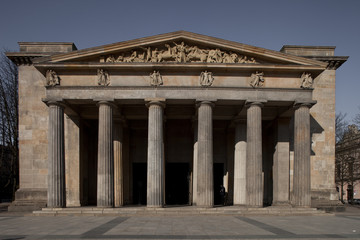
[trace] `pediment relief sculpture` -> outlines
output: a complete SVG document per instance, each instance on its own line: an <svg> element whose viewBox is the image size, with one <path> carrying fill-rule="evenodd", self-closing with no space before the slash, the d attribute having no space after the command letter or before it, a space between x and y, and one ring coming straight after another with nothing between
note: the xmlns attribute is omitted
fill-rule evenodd
<svg viewBox="0 0 360 240"><path fill-rule="evenodd" d="M265 79L264 78L264 74L265 73L256 71L256 73L252 73L251 76L250 86L252 86L254 88L262 87L264 84Z"/></svg>
<svg viewBox="0 0 360 240"><path fill-rule="evenodd" d="M301 77L301 88L306 89L311 89L313 86L313 79L310 73L306 73L304 72Z"/></svg>
<svg viewBox="0 0 360 240"><path fill-rule="evenodd" d="M107 71L106 71L102 69L98 69L97 72L97 77L98 85L103 86L108 86L110 83L110 77Z"/></svg>
<svg viewBox="0 0 360 240"><path fill-rule="evenodd" d="M150 84L153 86L158 86L163 85L163 82L162 77L159 71L154 70L153 73L150 74Z"/></svg>
<svg viewBox="0 0 360 240"><path fill-rule="evenodd" d="M183 41L179 44L174 42L172 45L168 44L164 44L164 48L150 47L142 47L132 51L128 52L121 53L118 55L110 55L106 57L103 61L110 63L117 63L122 62L126 63L133 62L148 62L152 63L167 62L190 63L192 62L221 63L255 64L258 63L254 58L242 55L229 51L223 51L218 48L214 49L210 48L201 48L197 46L193 45L186 45Z"/></svg>
<svg viewBox="0 0 360 240"><path fill-rule="evenodd" d="M60 85L60 79L56 72L52 70L47 70L46 75L46 86L51 86Z"/></svg>
<svg viewBox="0 0 360 240"><path fill-rule="evenodd" d="M214 80L214 78L212 72L211 72L203 71L205 72L201 72L200 77L200 85L203 86L211 86Z"/></svg>

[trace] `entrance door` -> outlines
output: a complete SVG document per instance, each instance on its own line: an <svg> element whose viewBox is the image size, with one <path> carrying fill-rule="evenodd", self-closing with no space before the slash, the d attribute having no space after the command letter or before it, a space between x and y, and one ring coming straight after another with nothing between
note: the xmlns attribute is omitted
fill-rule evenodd
<svg viewBox="0 0 360 240"><path fill-rule="evenodd" d="M222 184L223 186L224 168L224 164L222 163L214 163L213 168L214 186L214 205L218 205L222 204L221 199L220 192L220 188Z"/></svg>
<svg viewBox="0 0 360 240"><path fill-rule="evenodd" d="M133 203L135 204L142 205L146 205L147 191L146 193L147 187L147 164L145 163L133 163Z"/></svg>
<svg viewBox="0 0 360 240"><path fill-rule="evenodd" d="M167 205L184 205L189 204L189 163L166 163L165 192L165 199Z"/></svg>

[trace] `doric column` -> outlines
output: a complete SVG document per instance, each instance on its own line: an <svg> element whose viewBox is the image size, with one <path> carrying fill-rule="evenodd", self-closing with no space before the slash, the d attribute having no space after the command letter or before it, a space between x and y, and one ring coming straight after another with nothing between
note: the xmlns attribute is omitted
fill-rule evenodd
<svg viewBox="0 0 360 240"><path fill-rule="evenodd" d="M308 207L311 206L311 196L310 192L311 188L310 175L310 153L311 149L310 134L310 114L309 112L311 105L310 103L295 103L294 128L294 165L293 188L293 204L296 206Z"/></svg>
<svg viewBox="0 0 360 240"><path fill-rule="evenodd" d="M282 118L277 120L276 125L276 136L277 136L276 140L275 151L273 161L273 205L289 205L290 173L290 166L289 157L290 153L289 146L289 120L291 119L286 118Z"/></svg>
<svg viewBox="0 0 360 240"><path fill-rule="evenodd" d="M97 207L114 207L114 161L113 138L113 114L112 103L105 101L101 101L98 103L99 109L99 118L98 141L98 168L97 191Z"/></svg>
<svg viewBox="0 0 360 240"><path fill-rule="evenodd" d="M155 100L151 100L147 105L149 109L148 126L148 151L147 174L147 207L162 207L164 204L164 169L163 136L163 110L165 106L164 101Z"/></svg>
<svg viewBox="0 0 360 240"><path fill-rule="evenodd" d="M66 184L66 207L80 207L80 195L81 191L80 188L81 183L80 172L80 120L78 115L66 115L64 123L65 123L65 164Z"/></svg>
<svg viewBox="0 0 360 240"><path fill-rule="evenodd" d="M234 165L234 205L246 205L246 146L247 148L246 139L246 120L235 120L236 127L235 130L235 142Z"/></svg>
<svg viewBox="0 0 360 240"><path fill-rule="evenodd" d="M261 113L262 103L258 102L248 102L247 105L247 149L246 154L247 158L246 163L246 179L247 201L247 205L253 207L263 207L263 186L262 163L262 134Z"/></svg>
<svg viewBox="0 0 360 240"><path fill-rule="evenodd" d="M193 179L192 183L193 183L192 202L193 205L196 205L197 203L196 199L197 195L197 187L198 169L198 129L198 122L196 119L194 122L194 133L193 158Z"/></svg>
<svg viewBox="0 0 360 240"><path fill-rule="evenodd" d="M115 207L119 207L124 205L123 194L123 128L121 123L115 123L114 126L114 180L114 203Z"/></svg>
<svg viewBox="0 0 360 240"><path fill-rule="evenodd" d="M65 207L66 198L65 193L65 170L64 147L64 109L60 102L48 102L47 104L49 107L49 121L48 144L48 202L47 207Z"/></svg>
<svg viewBox="0 0 360 240"><path fill-rule="evenodd" d="M197 206L209 207L213 207L214 203L213 171L213 136L212 113L213 103L208 101L203 101L199 103L198 114L198 144L197 185L197 192L198 194L196 200Z"/></svg>

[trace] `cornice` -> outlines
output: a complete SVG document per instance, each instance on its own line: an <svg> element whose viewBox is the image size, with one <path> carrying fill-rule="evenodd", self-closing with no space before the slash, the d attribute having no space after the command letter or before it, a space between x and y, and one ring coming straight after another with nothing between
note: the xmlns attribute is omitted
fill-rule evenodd
<svg viewBox="0 0 360 240"><path fill-rule="evenodd" d="M155 69L159 70L163 69L174 70L205 70L203 69L212 70L239 71L272 71L297 72L301 72L305 71L312 72L314 77L325 69L321 66L315 65L293 65L271 64L235 64L213 63L34 63L34 66L39 70L45 73L47 69L71 71L72 70L94 70L98 69L115 70L139 70L150 71Z"/></svg>
<svg viewBox="0 0 360 240"><path fill-rule="evenodd" d="M118 51L124 51L140 47L145 47L166 42L181 41L188 41L230 50L237 51L257 57L261 57L275 60L285 62L289 64L314 65L321 66L325 68L326 66L323 62L307 58L296 56L262 48L253 46L231 41L208 36L184 31L178 31L176 32L168 33L121 42L80 50L74 51L67 53L52 55L50 59L51 62L71 61L75 59L82 59L94 56L99 56L114 53ZM38 59L37 62L48 61L48 59Z"/></svg>
<svg viewBox="0 0 360 240"><path fill-rule="evenodd" d="M316 56L312 57L307 57L315 60L320 61L327 63L326 69L331 70L337 70L342 64L346 62L349 57L347 56Z"/></svg>

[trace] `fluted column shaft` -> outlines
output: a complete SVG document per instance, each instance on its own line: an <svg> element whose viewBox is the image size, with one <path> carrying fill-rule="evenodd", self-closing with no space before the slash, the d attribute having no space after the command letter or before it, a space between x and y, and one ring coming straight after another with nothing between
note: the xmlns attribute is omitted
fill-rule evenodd
<svg viewBox="0 0 360 240"><path fill-rule="evenodd" d="M197 141L198 135L198 122L196 119L194 126L194 136L193 155L193 187L192 200L192 204L195 205L197 204L197 190L198 166L198 139Z"/></svg>
<svg viewBox="0 0 360 240"><path fill-rule="evenodd" d="M247 148L246 139L246 125L245 121L240 121L238 120L234 123L236 124L235 133L235 143L234 166L234 205L246 205L246 146Z"/></svg>
<svg viewBox="0 0 360 240"><path fill-rule="evenodd" d="M277 120L276 133L275 151L273 157L273 205L288 205L289 203L290 176L290 164L289 159L290 155L289 130L289 123L290 119L284 118Z"/></svg>
<svg viewBox="0 0 360 240"><path fill-rule="evenodd" d="M212 115L212 111L213 103L206 101L200 103L198 110L198 146L197 183L197 194L196 202L198 206L213 207L214 203L213 171L213 132Z"/></svg>
<svg viewBox="0 0 360 240"><path fill-rule="evenodd" d="M115 207L119 207L124 205L123 200L123 146L123 128L121 124L122 123L117 123L115 124L114 125L114 203Z"/></svg>
<svg viewBox="0 0 360 240"><path fill-rule="evenodd" d="M113 112L112 105L108 102L102 101L98 103L99 109L98 149L98 163L97 196L97 207L114 207L114 162L113 139Z"/></svg>
<svg viewBox="0 0 360 240"><path fill-rule="evenodd" d="M164 204L164 167L163 144L163 113L164 103L157 101L152 101L147 104L149 109L148 128L148 152L147 175L147 207L162 207Z"/></svg>
<svg viewBox="0 0 360 240"><path fill-rule="evenodd" d="M60 103L56 102L48 102L49 110L49 121L48 144L48 186L48 200L47 207L65 207L66 202L65 189L65 169L64 146L64 108Z"/></svg>
<svg viewBox="0 0 360 240"><path fill-rule="evenodd" d="M262 135L261 114L261 110L262 104L257 102L248 104L247 115L247 150L246 154L247 158L246 165L246 179L247 201L247 206L258 207L263 207L263 187L262 164Z"/></svg>
<svg viewBox="0 0 360 240"><path fill-rule="evenodd" d="M296 107L294 119L294 165L293 188L293 204L296 206L311 206L311 197L310 192L311 188L310 175L310 152L311 148L310 135L310 118L309 109L310 105L306 104L301 104Z"/></svg>

